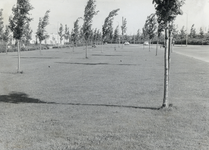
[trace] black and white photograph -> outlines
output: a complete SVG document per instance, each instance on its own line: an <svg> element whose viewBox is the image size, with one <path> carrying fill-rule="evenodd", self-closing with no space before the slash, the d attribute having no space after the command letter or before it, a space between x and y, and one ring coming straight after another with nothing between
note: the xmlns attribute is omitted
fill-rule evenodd
<svg viewBox="0 0 209 150"><path fill-rule="evenodd" d="M209 150L209 0L0 0L0 150Z"/></svg>

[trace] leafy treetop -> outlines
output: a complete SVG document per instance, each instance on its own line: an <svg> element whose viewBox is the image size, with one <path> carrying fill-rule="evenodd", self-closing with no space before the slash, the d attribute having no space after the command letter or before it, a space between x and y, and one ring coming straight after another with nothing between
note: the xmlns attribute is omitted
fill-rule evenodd
<svg viewBox="0 0 209 150"><path fill-rule="evenodd" d="M94 15L97 15L98 11L95 11L96 7L95 0L89 0L87 3L86 8L85 6L84 17L84 22L82 30L83 28L83 34L86 41L88 40L90 36L92 23L92 18L93 20Z"/></svg>
<svg viewBox="0 0 209 150"><path fill-rule="evenodd" d="M117 12L121 9L114 9L116 10L112 10L107 17L104 22L104 25L102 27L102 34L103 32L102 37L104 41L105 39L108 35L112 33L113 29L112 27L114 16L118 15L117 14Z"/></svg>
<svg viewBox="0 0 209 150"><path fill-rule="evenodd" d="M180 8L184 3L185 0L153 0L153 4L154 4L156 10L156 14L158 17L157 22L158 20L158 23L163 25L164 26L168 23L166 22L171 22L175 19L177 15L182 15L183 13L181 9Z"/></svg>
<svg viewBox="0 0 209 150"><path fill-rule="evenodd" d="M17 3L15 7L14 5L12 9L13 15L13 16L14 17L10 16L9 21L9 26L10 30L13 32L13 37L16 39L20 40L23 35L24 31L24 25L28 23L33 19L31 18L30 17L29 11L33 9L32 5L29 2L29 0L17 0Z"/></svg>

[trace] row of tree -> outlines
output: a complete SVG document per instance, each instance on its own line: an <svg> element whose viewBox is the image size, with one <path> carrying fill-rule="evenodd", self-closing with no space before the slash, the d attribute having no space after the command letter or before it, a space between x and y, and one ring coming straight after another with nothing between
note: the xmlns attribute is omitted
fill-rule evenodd
<svg viewBox="0 0 209 150"><path fill-rule="evenodd" d="M96 11L96 0L88 0L87 4L85 8L83 18L79 17L74 23L74 27L70 34L69 28L65 24L65 30L61 23L58 33L60 37L60 43L64 39L69 42L76 46L79 42L81 43L85 43L86 47L86 53L85 57L87 58L87 45L90 43L98 43L100 40L102 44L106 42L116 42L120 41L119 29L118 25L114 31L113 28L113 22L114 16L116 16L119 9L114 9L116 10L111 11L105 20L101 32L97 29L92 29L92 20L94 16L98 14L99 11ZM14 39L16 42L18 53L18 72L20 72L20 43L28 44L32 37L32 30L30 26L32 19L29 12L34 8L29 2L29 0L17 0L17 4L13 6L12 11L12 16L9 17L9 25L6 26L4 31L4 27L2 14L3 10L0 10L0 39L6 43L6 44L10 41ZM36 41L38 40L40 44L40 54L41 52L41 42L49 37L46 30L46 27L49 23L49 15L50 11L49 10L45 13L44 17L40 17L36 34ZM127 23L126 19L122 19L122 24L121 28L122 32L121 40L123 43L123 37L126 32L126 23ZM79 19L83 19L83 23L82 28L78 26Z"/></svg>
<svg viewBox="0 0 209 150"><path fill-rule="evenodd" d="M174 22L170 22L169 25L169 31L173 31L171 33L172 38L172 42L178 44L183 44L181 43L190 44L201 44L199 43L195 43L195 41L202 41L206 40L207 43L204 44L209 44L209 29L207 33L204 33L203 28L201 27L198 34L194 26L194 24L191 26L190 33L188 32L187 31L184 26L179 30L177 29L177 25L174 24ZM149 40L151 44L152 41L156 43L160 42L164 44L165 34L162 33L162 29L163 29L157 21L157 17L156 14L150 14L152 15L148 16L144 26L142 30L141 39L148 40ZM138 42L140 38L140 35L136 35ZM133 43L133 40L132 41ZM203 42L202 43L203 45Z"/></svg>

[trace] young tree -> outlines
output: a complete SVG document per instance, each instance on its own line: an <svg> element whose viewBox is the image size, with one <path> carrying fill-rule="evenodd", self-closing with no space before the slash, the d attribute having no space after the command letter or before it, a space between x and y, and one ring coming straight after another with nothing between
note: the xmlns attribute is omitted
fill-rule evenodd
<svg viewBox="0 0 209 150"><path fill-rule="evenodd" d="M19 42L21 39L24 33L24 28L25 24L29 23L32 19L30 16L29 11L33 9L32 5L29 2L29 0L17 0L17 2L16 6L13 6L12 10L13 16L10 16L9 21L9 27L10 29L13 33L13 38L17 40L18 50L18 67L17 72L20 73L20 53Z"/></svg>
<svg viewBox="0 0 209 150"><path fill-rule="evenodd" d="M111 35L113 31L113 26L112 28L114 16L116 16L118 11L120 10L118 9L114 9L116 10L112 10L106 18L102 27L102 39L103 45L105 41L108 41L108 37L110 39L112 35Z"/></svg>
<svg viewBox="0 0 209 150"><path fill-rule="evenodd" d="M74 23L73 33L74 33L73 39L74 43L72 44L75 44L76 48L77 46L77 45L79 37L79 27L78 23L79 21L79 17ZM75 46L73 46L73 47L74 47Z"/></svg>
<svg viewBox="0 0 209 150"><path fill-rule="evenodd" d="M202 46L203 44L204 32L202 27L201 26L199 36L202 40Z"/></svg>
<svg viewBox="0 0 209 150"><path fill-rule="evenodd" d="M168 25L175 19L177 15L181 15L182 13L181 7L184 3L184 0L153 0L153 3L156 10L156 14L158 18L158 20L157 18L158 24L162 25L165 31L165 39L166 43L165 46L164 69L165 73L164 74L164 95L162 107L169 107L168 98L169 77L169 52L168 46L169 48L168 37L168 29L169 29Z"/></svg>
<svg viewBox="0 0 209 150"><path fill-rule="evenodd" d="M3 20L3 12L2 14L3 10L4 9L0 9L0 38L2 41L3 37L3 27L4 29Z"/></svg>
<svg viewBox="0 0 209 150"><path fill-rule="evenodd" d="M194 23L191 27L190 32L190 36L189 34L190 38L195 38L196 36L196 29L194 27Z"/></svg>
<svg viewBox="0 0 209 150"><path fill-rule="evenodd" d="M137 30L137 34L135 38L135 39L137 42L138 43L139 43L141 36L140 29Z"/></svg>
<svg viewBox="0 0 209 150"><path fill-rule="evenodd" d="M202 27L200 27L199 37L202 38L204 38L204 32Z"/></svg>
<svg viewBox="0 0 209 150"><path fill-rule="evenodd" d="M88 0L87 4L85 8L84 15L84 21L82 29L83 29L83 34L85 41L86 45L86 49L85 58L88 58L87 53L87 48L90 35L91 31L92 24L92 20L95 14L96 16L98 12L99 11L95 11L96 7L95 0Z"/></svg>
<svg viewBox="0 0 209 150"><path fill-rule="evenodd" d="M3 34L3 40L6 44L6 55L7 53L8 41L9 41L10 35L10 31L8 26L7 25Z"/></svg>
<svg viewBox="0 0 209 150"><path fill-rule="evenodd" d="M181 44L182 46L182 41L186 36L186 30L184 28L184 26L183 26L180 31L180 34L179 35L181 40Z"/></svg>
<svg viewBox="0 0 209 150"><path fill-rule="evenodd" d="M60 37L60 44L62 44L62 41L64 36L63 31L64 31L63 26L61 23L59 29L58 34Z"/></svg>
<svg viewBox="0 0 209 150"><path fill-rule="evenodd" d="M122 45L124 44L124 34L126 33L127 27L127 22L125 17L125 20L122 16L122 23L121 27L122 35L122 40L121 40L123 44ZM122 47L123 49L123 46Z"/></svg>
<svg viewBox="0 0 209 150"><path fill-rule="evenodd" d="M155 32L157 28L157 22L155 16L155 14L150 14L152 15L148 16L144 26L144 30L148 36L149 40L149 44L150 42L149 46L149 50L150 52L150 47L151 41L154 37L155 36Z"/></svg>
<svg viewBox="0 0 209 150"><path fill-rule="evenodd" d="M64 36L65 42L69 40L70 36L69 27L68 29L67 25L65 25L65 32Z"/></svg>
<svg viewBox="0 0 209 150"><path fill-rule="evenodd" d="M48 10L47 10L43 18L39 18L39 22L38 27L36 34L37 38L39 39L40 49L40 55L41 53L41 42L47 38L48 38L48 35L45 28L46 28L46 27L49 23L49 15L50 11Z"/></svg>

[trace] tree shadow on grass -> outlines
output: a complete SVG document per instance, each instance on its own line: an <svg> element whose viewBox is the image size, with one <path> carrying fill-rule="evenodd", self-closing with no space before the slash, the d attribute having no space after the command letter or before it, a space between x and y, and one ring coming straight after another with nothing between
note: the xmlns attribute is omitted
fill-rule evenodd
<svg viewBox="0 0 209 150"><path fill-rule="evenodd" d="M154 110L158 110L161 108L159 107L146 107L134 106L120 105L106 104L89 104L75 103L59 103L65 105L69 105L84 106L91 106L106 107L110 107L125 108L140 109L145 109Z"/></svg>
<svg viewBox="0 0 209 150"><path fill-rule="evenodd" d="M70 62L57 62L55 63L64 64L77 65L114 65L127 66L140 66L140 64L124 64L120 63L122 64L117 64L103 63L84 63Z"/></svg>
<svg viewBox="0 0 209 150"><path fill-rule="evenodd" d="M47 103L38 99L32 98L30 98L27 94L20 92L12 92L10 93L8 94L10 95L0 95L0 102L9 103L19 104L20 103Z"/></svg>
<svg viewBox="0 0 209 150"><path fill-rule="evenodd" d="M48 102L42 101L38 99L32 98L30 98L27 94L20 92L12 92L8 95L0 95L0 103L11 103L15 104L26 103L31 103L48 104L64 105L79 106L87 106L104 107L112 107L123 108L140 109L158 110L161 108L159 107L148 107L132 106L122 105L106 104L91 104L75 103L64 103Z"/></svg>

